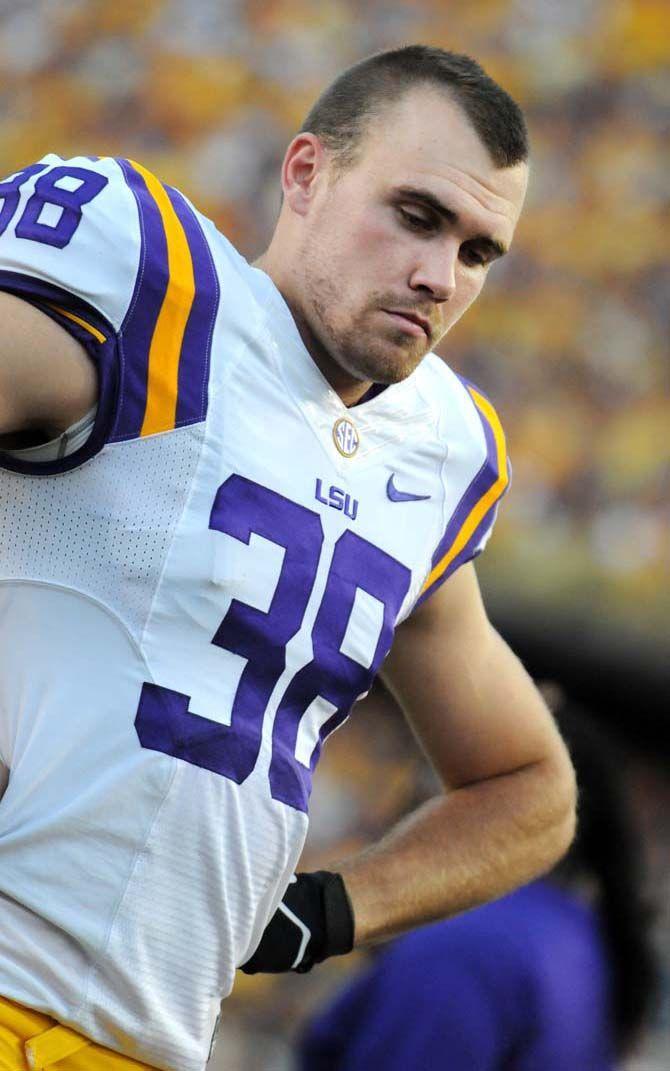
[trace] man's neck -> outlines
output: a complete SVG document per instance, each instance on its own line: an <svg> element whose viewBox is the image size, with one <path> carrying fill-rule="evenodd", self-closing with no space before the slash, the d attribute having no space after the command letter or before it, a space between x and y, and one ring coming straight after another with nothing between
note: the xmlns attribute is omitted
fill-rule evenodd
<svg viewBox="0 0 670 1071"><path fill-rule="evenodd" d="M293 299L289 287L282 284L282 280L273 273L270 259L267 252L254 261L252 266L263 271L269 276L287 304L305 347L320 372L340 398L346 407L351 407L359 403L368 392L377 385L371 381L356 379L336 362L311 329L300 308L299 302Z"/></svg>

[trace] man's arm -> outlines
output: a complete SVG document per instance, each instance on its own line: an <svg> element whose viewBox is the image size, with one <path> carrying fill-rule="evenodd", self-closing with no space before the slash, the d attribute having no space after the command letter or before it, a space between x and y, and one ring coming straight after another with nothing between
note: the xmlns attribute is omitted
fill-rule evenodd
<svg viewBox="0 0 670 1071"><path fill-rule="evenodd" d="M567 850L574 834L576 793L573 769L566 750L546 706L523 666L487 620L473 565L462 567L397 630L394 644L381 676L400 704L445 787L445 794L420 807L369 850L339 866L353 909L356 945L374 942L430 920L451 915L497 897L549 869Z"/></svg>
<svg viewBox="0 0 670 1071"><path fill-rule="evenodd" d="M6 292L0 292L0 436L35 428L42 430L47 434L60 434L84 415L95 403L97 396L97 378L94 366L82 345L54 321L29 303Z"/></svg>
<svg viewBox="0 0 670 1071"><path fill-rule="evenodd" d="M574 834L576 793L572 764L548 710L525 669L490 624L483 607L473 565L463 566L397 630L393 648L383 668L382 678L397 698L443 783L446 792L415 811L375 845L331 870L296 875L254 954L242 968L246 973L308 970L323 959L396 934L429 921L452 915L497 897L551 868L568 848Z"/></svg>

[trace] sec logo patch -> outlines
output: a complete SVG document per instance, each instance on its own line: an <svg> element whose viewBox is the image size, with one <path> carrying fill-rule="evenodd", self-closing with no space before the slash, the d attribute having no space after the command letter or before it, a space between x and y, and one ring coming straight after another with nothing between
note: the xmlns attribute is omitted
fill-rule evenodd
<svg viewBox="0 0 670 1071"><path fill-rule="evenodd" d="M345 457L353 457L357 450L360 440L358 432L354 424L348 418L339 418L334 425L332 434L335 445L339 452Z"/></svg>

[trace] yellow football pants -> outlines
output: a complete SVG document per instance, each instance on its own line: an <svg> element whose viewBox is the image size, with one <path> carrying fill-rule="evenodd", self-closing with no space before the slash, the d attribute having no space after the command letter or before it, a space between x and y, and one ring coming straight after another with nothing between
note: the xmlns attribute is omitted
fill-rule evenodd
<svg viewBox="0 0 670 1071"><path fill-rule="evenodd" d="M57 1071L150 1071L147 1065L123 1056L93 1042L74 1031L59 1024L48 1016L38 1013L0 997L0 1071L42 1071L57 1065Z"/></svg>

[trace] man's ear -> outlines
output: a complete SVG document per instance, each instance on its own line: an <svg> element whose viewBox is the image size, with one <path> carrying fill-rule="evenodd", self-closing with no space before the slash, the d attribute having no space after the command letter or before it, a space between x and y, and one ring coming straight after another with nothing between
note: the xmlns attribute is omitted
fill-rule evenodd
<svg viewBox="0 0 670 1071"><path fill-rule="evenodd" d="M290 209L300 215L306 215L309 209L321 179L325 173L326 151L320 140L316 135L307 132L296 135L287 148L282 167L281 177L284 200Z"/></svg>

